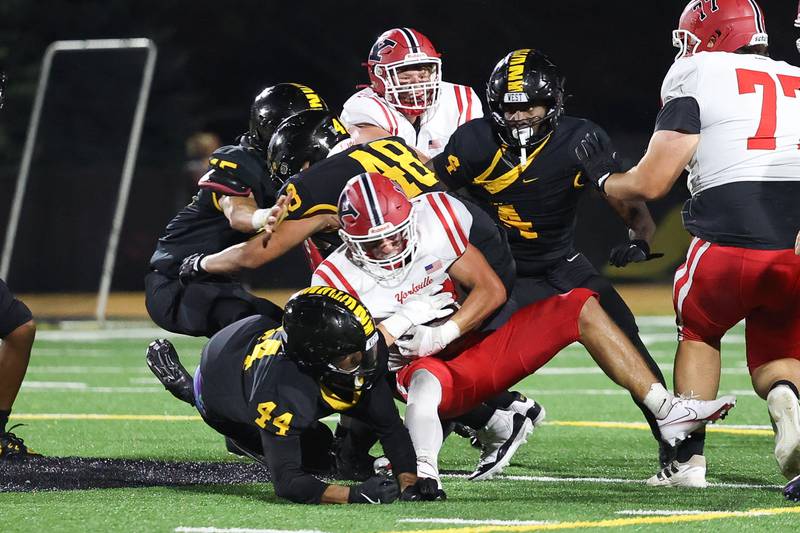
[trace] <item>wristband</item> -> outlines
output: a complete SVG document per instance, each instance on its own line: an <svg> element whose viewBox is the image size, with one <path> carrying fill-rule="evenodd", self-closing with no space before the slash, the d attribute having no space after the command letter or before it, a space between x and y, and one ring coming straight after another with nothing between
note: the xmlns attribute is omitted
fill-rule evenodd
<svg viewBox="0 0 800 533"><path fill-rule="evenodd" d="M255 231L259 231L266 225L270 210L268 209L256 209L251 216L251 226Z"/></svg>
<svg viewBox="0 0 800 533"><path fill-rule="evenodd" d="M461 333L460 328L456 322L452 320L448 320L448 321L441 325L439 328L441 332L441 338L445 345L446 345L460 337Z"/></svg>
<svg viewBox="0 0 800 533"><path fill-rule="evenodd" d="M397 313L381 321L380 323L389 334L396 339L402 336L414 324L400 313Z"/></svg>

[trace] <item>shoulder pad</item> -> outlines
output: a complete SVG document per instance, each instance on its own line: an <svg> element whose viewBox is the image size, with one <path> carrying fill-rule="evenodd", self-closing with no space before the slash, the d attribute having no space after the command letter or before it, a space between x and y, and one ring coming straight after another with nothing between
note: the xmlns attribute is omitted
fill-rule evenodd
<svg viewBox="0 0 800 533"><path fill-rule="evenodd" d="M213 190L222 194L234 196L248 196L253 188L257 187L266 175L265 164L257 155L241 146L223 146L215 151L209 159L209 171L197 182L200 188Z"/></svg>

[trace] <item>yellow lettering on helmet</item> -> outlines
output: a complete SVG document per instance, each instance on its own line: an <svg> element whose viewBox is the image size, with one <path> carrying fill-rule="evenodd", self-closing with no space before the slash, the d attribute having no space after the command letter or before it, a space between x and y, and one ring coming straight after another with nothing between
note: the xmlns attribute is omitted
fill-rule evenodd
<svg viewBox="0 0 800 533"><path fill-rule="evenodd" d="M342 135L347 134L347 130L341 123L337 118L332 118L332 122L335 130L337 133L344 134Z"/></svg>
<svg viewBox="0 0 800 533"><path fill-rule="evenodd" d="M343 304L355 315L362 327L368 338L375 330L375 325L369 312L358 300L348 293L328 286L313 286L302 290L297 294L317 294L328 297Z"/></svg>
<svg viewBox="0 0 800 533"><path fill-rule="evenodd" d="M524 64L527 57L531 50L529 49L520 49L513 52L509 61L507 90L510 92L523 92L522 77L524 69Z"/></svg>
<svg viewBox="0 0 800 533"><path fill-rule="evenodd" d="M316 94L314 90L306 86L299 84L293 84L305 95L309 104L309 109L323 109L323 105L321 97Z"/></svg>

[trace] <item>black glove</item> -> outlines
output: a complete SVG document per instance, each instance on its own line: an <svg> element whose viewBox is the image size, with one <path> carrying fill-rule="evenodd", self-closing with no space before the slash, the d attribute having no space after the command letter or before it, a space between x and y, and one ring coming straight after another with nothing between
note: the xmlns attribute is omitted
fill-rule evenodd
<svg viewBox="0 0 800 533"><path fill-rule="evenodd" d="M442 489L438 488L438 484L435 479L429 478L418 478L416 483L405 488L400 496L400 501L425 501L446 500L446 494Z"/></svg>
<svg viewBox="0 0 800 533"><path fill-rule="evenodd" d="M348 503L368 503L372 504L391 503L395 501L399 495L399 486L395 480L379 476L374 476L359 484L351 487L348 498Z"/></svg>
<svg viewBox="0 0 800 533"><path fill-rule="evenodd" d="M615 152L611 152L611 148L606 139L599 137L596 132L591 131L583 138L575 149L575 153L583 169L583 174L594 186L603 193L605 181L610 174L620 171L620 165Z"/></svg>
<svg viewBox="0 0 800 533"><path fill-rule="evenodd" d="M663 257L664 253L650 253L650 248L647 242L643 240L637 239L626 243L620 244L611 249L609 263L617 267L623 267L631 263L635 263L647 261L658 258Z"/></svg>
<svg viewBox="0 0 800 533"><path fill-rule="evenodd" d="M190 283L196 280L207 273L200 265L201 261L206 255L202 253L195 253L187 257L183 260L179 269L179 280L182 286L186 286Z"/></svg>

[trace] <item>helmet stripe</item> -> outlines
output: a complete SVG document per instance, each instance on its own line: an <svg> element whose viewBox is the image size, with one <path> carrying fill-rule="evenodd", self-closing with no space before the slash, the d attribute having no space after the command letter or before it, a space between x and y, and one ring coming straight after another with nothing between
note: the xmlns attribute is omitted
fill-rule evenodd
<svg viewBox="0 0 800 533"><path fill-rule="evenodd" d="M413 32L408 28L400 28L400 30L404 35L408 41L409 45L412 49L412 52L420 52L420 45Z"/></svg>
<svg viewBox="0 0 800 533"><path fill-rule="evenodd" d="M360 175L360 181L364 195L365 202L367 206L373 227L381 225L384 222L381 211L378 205L376 193L368 173L364 173Z"/></svg>
<svg viewBox="0 0 800 533"><path fill-rule="evenodd" d="M754 15L756 27L759 33L765 33L763 15L760 8L757 3L753 0L749 0L750 3L754 11Z"/></svg>

